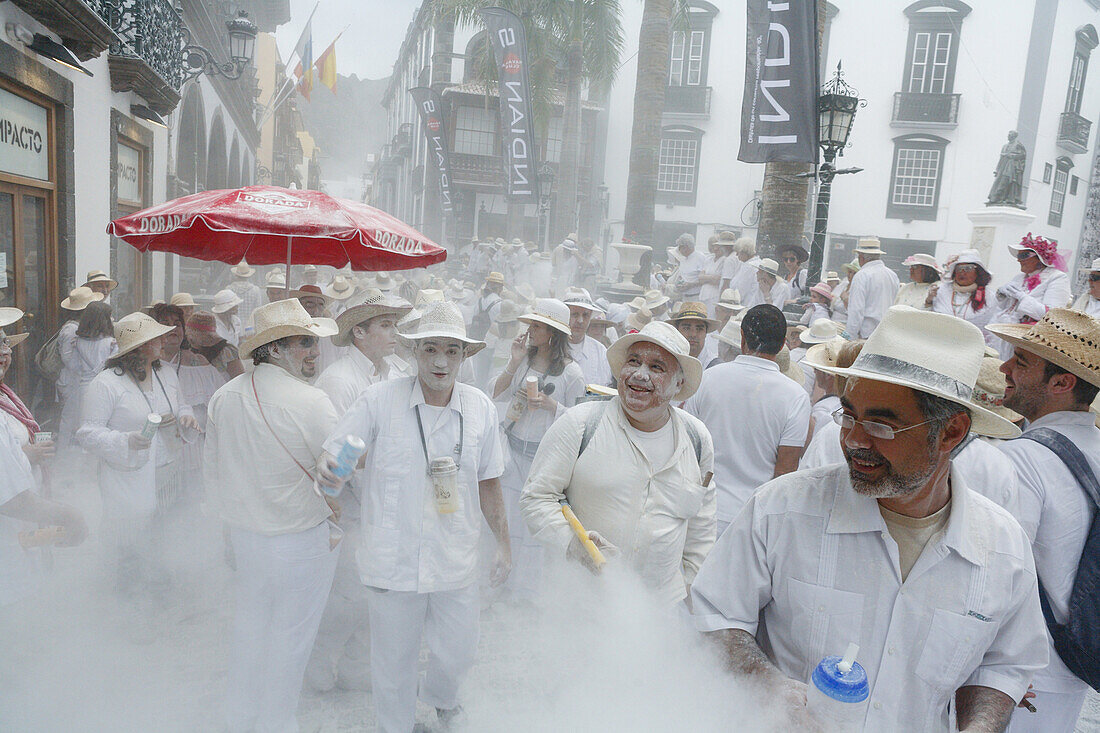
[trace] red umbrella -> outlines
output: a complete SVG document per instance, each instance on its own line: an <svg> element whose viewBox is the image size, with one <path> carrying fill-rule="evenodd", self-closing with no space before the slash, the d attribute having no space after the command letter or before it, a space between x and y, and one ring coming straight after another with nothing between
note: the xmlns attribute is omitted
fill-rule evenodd
<svg viewBox="0 0 1100 733"><path fill-rule="evenodd" d="M400 270L427 266L445 260L447 251L393 216L365 204L336 198L319 191L286 189L273 186L251 186L232 190L212 190L182 197L112 221L106 229L141 251L163 251L197 259L235 264L245 260L252 265L279 264L310 264L342 267L350 263L353 270Z"/></svg>

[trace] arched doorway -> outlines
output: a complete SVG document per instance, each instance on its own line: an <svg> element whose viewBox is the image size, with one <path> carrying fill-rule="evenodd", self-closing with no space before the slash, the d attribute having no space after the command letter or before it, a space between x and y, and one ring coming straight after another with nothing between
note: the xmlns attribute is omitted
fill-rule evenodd
<svg viewBox="0 0 1100 733"><path fill-rule="evenodd" d="M207 167L206 188L211 190L218 189L223 189L227 187L227 154L226 131L220 107L214 115L211 125L207 159Z"/></svg>
<svg viewBox="0 0 1100 733"><path fill-rule="evenodd" d="M227 184L228 188L239 188L242 184L240 158L240 148L237 134L234 133L230 149L227 172Z"/></svg>
<svg viewBox="0 0 1100 733"><path fill-rule="evenodd" d="M191 84L185 93L180 115L176 160L177 180L179 188L178 195L185 195L206 189L207 155L205 117L201 95L197 85Z"/></svg>

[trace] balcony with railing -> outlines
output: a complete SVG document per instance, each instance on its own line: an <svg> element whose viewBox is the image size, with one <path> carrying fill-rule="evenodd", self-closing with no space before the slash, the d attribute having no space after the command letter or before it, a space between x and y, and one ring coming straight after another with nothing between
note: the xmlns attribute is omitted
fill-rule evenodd
<svg viewBox="0 0 1100 733"><path fill-rule="evenodd" d="M904 92L896 92L894 98L892 124L896 126L955 127L958 120L959 94L947 94Z"/></svg>
<svg viewBox="0 0 1100 733"><path fill-rule="evenodd" d="M1056 143L1059 148L1071 154L1087 153L1091 126L1091 121L1076 113L1067 111L1061 114L1058 134Z"/></svg>
<svg viewBox="0 0 1100 733"><path fill-rule="evenodd" d="M666 91L664 113L668 115L684 115L705 118L709 118L710 113L712 88L708 86L667 86Z"/></svg>
<svg viewBox="0 0 1100 733"><path fill-rule="evenodd" d="M101 0L11 0L14 4L62 38L66 46L82 61L87 61L98 56L120 40L105 19L105 3Z"/></svg>
<svg viewBox="0 0 1100 733"><path fill-rule="evenodd" d="M461 153L451 153L450 158L451 181L459 186L469 186L503 193L504 181L504 157ZM592 175L591 166L583 165L579 167L578 186L582 191L591 185ZM549 164L557 176L559 165L555 161Z"/></svg>
<svg viewBox="0 0 1100 733"><path fill-rule="evenodd" d="M119 42L111 45L109 59L112 89L116 92L134 91L145 99L151 108L161 114L169 114L180 101L179 89L182 84L185 66L182 52L186 35L180 15L169 0L92 0L98 5L103 16L119 38Z"/></svg>

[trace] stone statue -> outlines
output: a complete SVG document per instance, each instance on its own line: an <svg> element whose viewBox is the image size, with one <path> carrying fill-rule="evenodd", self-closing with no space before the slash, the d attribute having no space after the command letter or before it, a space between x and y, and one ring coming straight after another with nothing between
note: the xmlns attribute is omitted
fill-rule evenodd
<svg viewBox="0 0 1100 733"><path fill-rule="evenodd" d="M1027 155L1026 150L1022 144L1017 141L1018 134L1015 130L1008 132L1008 142L1002 147L999 160L994 175L995 179L986 203L987 206L1004 205L1020 208L1025 208L1022 196L1024 171Z"/></svg>

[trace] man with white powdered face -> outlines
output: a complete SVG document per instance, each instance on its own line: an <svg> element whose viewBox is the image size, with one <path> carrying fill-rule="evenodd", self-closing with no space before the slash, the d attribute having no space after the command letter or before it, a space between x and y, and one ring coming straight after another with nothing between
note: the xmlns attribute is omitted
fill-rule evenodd
<svg viewBox="0 0 1100 733"><path fill-rule="evenodd" d="M945 731L1001 732L1036 671L1045 666L1048 654L1028 536L1008 512L969 488L951 462L951 452L974 427L986 433L1014 431L1010 422L970 400L985 348L980 330L952 316L896 306L890 308L850 368L814 365L818 369L847 377L839 409L835 413L846 463L783 475L757 489L715 545L691 588L696 627L719 640L731 670L757 677L786 709L790 729L824 729L826 721L813 718L807 705L807 681L826 655L843 655L851 644L859 645L856 660L865 669L870 693L850 715L866 731Z"/></svg>
<svg viewBox="0 0 1100 733"><path fill-rule="evenodd" d="M371 651L371 680L379 731L406 733L414 728L417 697L434 708L445 725L458 715L458 684L474 661L479 633L478 552L483 516L498 541L491 581L497 586L507 578L511 565L511 551L500 482L504 467L496 407L482 391L456 381L462 362L486 344L467 336L461 313L453 303L441 302L426 306L415 333L401 335L416 357L418 375L370 385L329 433L321 466L321 481L326 487L339 488L344 483L338 458L349 435L366 443L362 505L362 541L357 553L360 578L367 587ZM421 642L426 640L430 653L426 677L417 685Z"/></svg>

